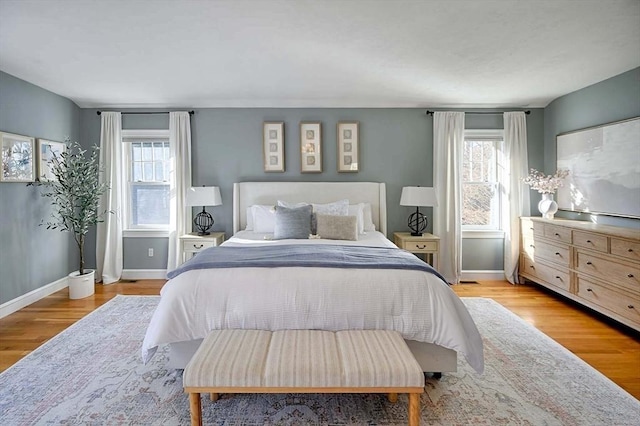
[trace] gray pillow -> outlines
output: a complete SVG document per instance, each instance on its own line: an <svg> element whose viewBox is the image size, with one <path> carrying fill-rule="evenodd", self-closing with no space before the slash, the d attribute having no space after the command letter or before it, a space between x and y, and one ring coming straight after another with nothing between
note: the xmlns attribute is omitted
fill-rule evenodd
<svg viewBox="0 0 640 426"><path fill-rule="evenodd" d="M339 240L352 240L354 241L358 239L357 216L348 216L328 215L316 214L317 226L317 233L321 238Z"/></svg>
<svg viewBox="0 0 640 426"><path fill-rule="evenodd" d="M311 232L311 223L312 205L308 205L295 208L288 208L280 206L276 206L275 216L274 239L308 239Z"/></svg>

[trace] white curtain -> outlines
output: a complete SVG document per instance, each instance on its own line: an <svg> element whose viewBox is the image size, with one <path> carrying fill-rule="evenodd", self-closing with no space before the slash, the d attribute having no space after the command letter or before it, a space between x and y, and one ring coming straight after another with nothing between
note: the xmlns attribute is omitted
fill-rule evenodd
<svg viewBox="0 0 640 426"><path fill-rule="evenodd" d="M104 217L104 222L98 223L96 241L96 271L97 279L101 280L103 284L110 284L118 281L122 275L123 265L123 228L121 208L124 194L122 171L121 112L101 112L100 158L100 164L102 168L101 180L107 180L110 189L102 195L99 204L99 211L113 211Z"/></svg>
<svg viewBox="0 0 640 426"><path fill-rule="evenodd" d="M182 261L178 258L181 254L179 237L190 230L189 224L190 216L186 210L186 194L191 185L191 136L190 117L188 112L171 112L169 128L170 132L171 173L170 208L170 217L169 240L167 270L175 269Z"/></svg>
<svg viewBox="0 0 640 426"><path fill-rule="evenodd" d="M438 207L434 209L434 234L440 237L440 272L449 283L459 283L461 273L461 221L462 189L461 185L462 153L464 139L465 117L464 112L434 112L434 186L438 199Z"/></svg>
<svg viewBox="0 0 640 426"><path fill-rule="evenodd" d="M505 151L508 167L505 179L503 181L506 201L503 205L503 219L505 235L504 242L504 271L505 277L510 283L514 284L518 282L518 265L520 240L519 223L520 216L530 215L530 204L529 191L522 180L528 173L527 137L526 118L525 112L504 112L504 133Z"/></svg>

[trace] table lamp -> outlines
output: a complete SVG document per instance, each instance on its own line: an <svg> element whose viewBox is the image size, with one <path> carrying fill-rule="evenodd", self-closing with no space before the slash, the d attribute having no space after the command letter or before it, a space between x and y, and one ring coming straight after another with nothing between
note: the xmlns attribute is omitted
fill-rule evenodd
<svg viewBox="0 0 640 426"><path fill-rule="evenodd" d="M408 186L410 187L403 187L401 196L400 205L403 206L415 206L417 210L408 217L408 226L412 232L411 233L412 236L421 236L424 230L427 228L428 222L427 218L419 211L419 207L436 206L438 205L436 196L435 189L431 187Z"/></svg>
<svg viewBox="0 0 640 426"><path fill-rule="evenodd" d="M196 227L200 236L206 235L210 235L209 229L213 226L214 222L212 215L205 211L205 206L215 206L222 205L220 190L218 186L211 186L209 187L204 186L200 187L192 187L187 192L187 206L202 206L202 212L199 212L193 220Z"/></svg>

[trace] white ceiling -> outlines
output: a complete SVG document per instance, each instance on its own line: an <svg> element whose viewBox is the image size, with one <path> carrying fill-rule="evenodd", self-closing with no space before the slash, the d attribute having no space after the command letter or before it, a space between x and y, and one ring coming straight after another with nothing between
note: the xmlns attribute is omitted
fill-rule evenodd
<svg viewBox="0 0 640 426"><path fill-rule="evenodd" d="M640 66L640 0L397 0L227 0L120 0L0 0L0 70L71 99L81 107L536 107L544 107L555 98Z"/></svg>

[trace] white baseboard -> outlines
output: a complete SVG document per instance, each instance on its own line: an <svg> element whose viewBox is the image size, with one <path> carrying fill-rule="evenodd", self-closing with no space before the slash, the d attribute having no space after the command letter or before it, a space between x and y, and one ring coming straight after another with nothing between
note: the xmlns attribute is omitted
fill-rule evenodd
<svg viewBox="0 0 640 426"><path fill-rule="evenodd" d="M0 318L3 318L37 301L68 286L67 277L64 277L56 281L48 284L0 305Z"/></svg>
<svg viewBox="0 0 640 426"><path fill-rule="evenodd" d="M463 270L461 273L461 281L488 281L505 280L504 271L500 270L499 271L493 270Z"/></svg>
<svg viewBox="0 0 640 426"><path fill-rule="evenodd" d="M122 273L122 279L132 280L143 279L167 279L167 269L125 269Z"/></svg>

